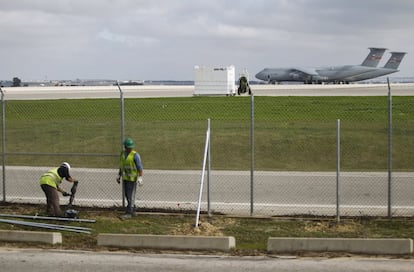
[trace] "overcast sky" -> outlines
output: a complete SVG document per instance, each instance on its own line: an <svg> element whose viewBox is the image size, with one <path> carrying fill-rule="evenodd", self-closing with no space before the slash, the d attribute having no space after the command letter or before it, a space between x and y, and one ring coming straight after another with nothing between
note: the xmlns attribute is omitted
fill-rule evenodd
<svg viewBox="0 0 414 272"><path fill-rule="evenodd" d="M247 69L251 77L264 67L315 66L350 64L360 64L368 53L368 47L384 47L390 49L385 54L380 66L388 59L390 51L404 51L409 53L400 66L400 71L392 76L414 76L414 19L414 1L408 0L211 0L0 0L0 79L9 80L17 76L23 81L37 80L80 79L114 79L123 80L132 79L155 80L193 80L194 65L215 66L236 65L236 76L243 68Z"/></svg>

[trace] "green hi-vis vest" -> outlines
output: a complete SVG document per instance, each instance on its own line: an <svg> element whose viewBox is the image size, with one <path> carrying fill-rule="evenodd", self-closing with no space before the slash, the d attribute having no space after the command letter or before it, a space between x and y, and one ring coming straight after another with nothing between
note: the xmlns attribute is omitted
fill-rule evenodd
<svg viewBox="0 0 414 272"><path fill-rule="evenodd" d="M125 152L121 152L120 162L122 179L126 181L135 182L137 181L138 173L138 171L136 165L134 161L134 157L136 153L134 150L129 153L127 157L125 159Z"/></svg>
<svg viewBox="0 0 414 272"><path fill-rule="evenodd" d="M46 184L55 188L61 184L63 178L59 176L58 172L58 168L54 168L43 174L40 179L40 183L41 185Z"/></svg>

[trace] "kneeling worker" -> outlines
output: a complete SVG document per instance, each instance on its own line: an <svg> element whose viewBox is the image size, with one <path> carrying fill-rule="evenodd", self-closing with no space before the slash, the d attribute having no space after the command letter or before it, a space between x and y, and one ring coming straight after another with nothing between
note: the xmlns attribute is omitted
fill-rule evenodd
<svg viewBox="0 0 414 272"><path fill-rule="evenodd" d="M62 193L63 196L70 196L70 193L65 192L64 190L60 188L60 184L64 178L69 182L73 182L76 180L69 174L70 167L69 163L63 162L59 167L51 169L45 173L40 177L40 185L42 189L45 194L47 202L47 207L46 211L49 217L50 216L60 217L64 215L63 214L60 208L60 205L58 192Z"/></svg>

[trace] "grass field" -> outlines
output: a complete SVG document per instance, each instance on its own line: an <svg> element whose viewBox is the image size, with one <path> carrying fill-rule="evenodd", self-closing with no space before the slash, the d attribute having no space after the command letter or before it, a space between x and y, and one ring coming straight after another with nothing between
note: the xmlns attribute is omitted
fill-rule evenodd
<svg viewBox="0 0 414 272"><path fill-rule="evenodd" d="M304 171L330 171L336 168L336 120L341 119L341 161L343 170L383 171L387 169L388 137L388 97L254 97L254 139L255 169L261 170ZM147 169L197 169L201 167L207 119L211 118L211 156L213 169L247 170L250 166L250 97L190 97L186 98L153 98L125 100L125 134L136 139L138 150ZM6 101L6 148L8 164L15 165L54 165L62 160L62 155L76 167L118 167L117 155L120 151L121 133L120 101L115 99L86 99L74 100ZM393 97L393 169L397 171L414 171L414 97ZM22 154L29 152L36 155Z"/></svg>

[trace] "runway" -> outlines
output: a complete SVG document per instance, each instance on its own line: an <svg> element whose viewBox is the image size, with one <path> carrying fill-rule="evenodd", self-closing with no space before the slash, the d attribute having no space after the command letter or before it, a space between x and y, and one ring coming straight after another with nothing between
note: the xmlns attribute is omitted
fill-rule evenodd
<svg viewBox="0 0 414 272"><path fill-rule="evenodd" d="M251 85L252 92L256 96L388 96L388 84L359 84L337 85L264 85ZM52 99L68 99L119 98L121 94L117 86L56 86L51 87L12 87L2 88L5 100L29 100ZM121 86L124 98L146 98L169 97L192 97L194 93L194 85L183 86L169 85L140 85L136 86ZM414 96L414 83L399 83L397 84L391 84L391 91L394 96Z"/></svg>

